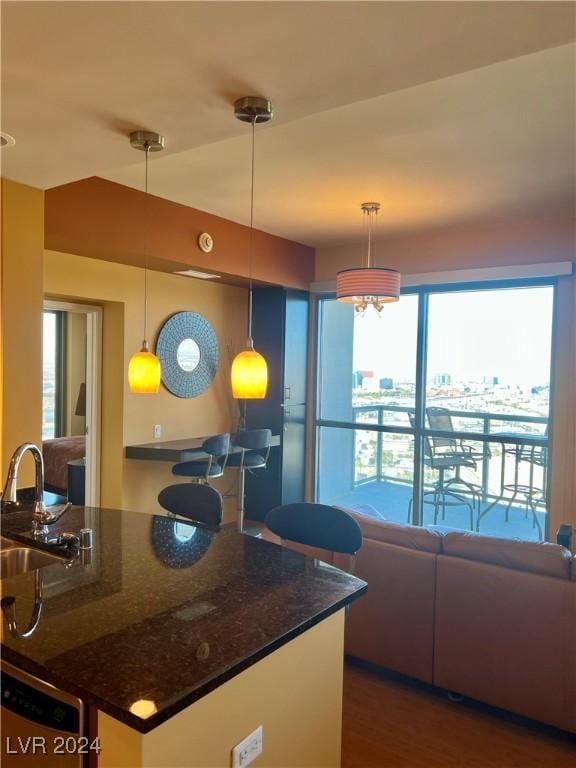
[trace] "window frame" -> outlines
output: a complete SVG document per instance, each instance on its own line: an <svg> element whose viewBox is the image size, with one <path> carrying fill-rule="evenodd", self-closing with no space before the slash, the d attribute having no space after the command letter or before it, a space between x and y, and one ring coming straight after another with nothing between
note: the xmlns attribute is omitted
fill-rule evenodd
<svg viewBox="0 0 576 768"><path fill-rule="evenodd" d="M45 315L50 314L55 316L55 391L54 414L54 438L64 437L66 432L65 415L66 391L66 312L61 310L51 309L43 309L43 320Z"/></svg>
<svg viewBox="0 0 576 768"><path fill-rule="evenodd" d="M336 299L335 291L316 296L314 309L315 349L313 372L314 377L313 388L314 395L312 433L312 494L315 502L318 497L318 476L320 441L320 430L325 427L411 435L414 439L414 458L412 524L422 526L422 520L424 484L423 439L437 437L454 438L454 432L432 429L425 425L427 362L427 345L429 329L429 299L431 295L444 293L537 287L552 287L552 317L550 347L550 367L549 376L550 386L547 436L542 442L548 453L546 492L545 502L547 511L543 535L545 541L549 541L550 527L550 510L551 468L553 463L554 425L556 390L555 372L556 367L558 318L558 276L489 280L455 283L440 283L401 287L401 295L418 295L415 400L415 428L380 424L369 424L320 418L320 384L322 313L323 302ZM501 437L475 432L461 433L457 431L458 436L487 445L491 443L501 445ZM506 444L516 445L524 443L522 437L506 437Z"/></svg>

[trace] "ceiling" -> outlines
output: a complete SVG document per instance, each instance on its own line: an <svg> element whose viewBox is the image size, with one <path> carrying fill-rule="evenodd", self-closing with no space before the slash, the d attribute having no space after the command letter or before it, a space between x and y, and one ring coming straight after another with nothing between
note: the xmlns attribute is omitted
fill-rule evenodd
<svg viewBox="0 0 576 768"><path fill-rule="evenodd" d="M368 198L382 201L381 230L394 234L574 202L575 78L575 7L568 2L2 2L2 130L14 136L17 144L1 151L2 175L43 189L95 175L142 189L144 179L143 156L130 148L126 134L138 128L164 132L168 149L150 160L150 190L155 194L244 223L248 217L249 127L234 120L231 105L238 96L258 93L273 99L275 120L257 129L255 225L260 228L316 247L355 241L361 236L360 203Z"/></svg>

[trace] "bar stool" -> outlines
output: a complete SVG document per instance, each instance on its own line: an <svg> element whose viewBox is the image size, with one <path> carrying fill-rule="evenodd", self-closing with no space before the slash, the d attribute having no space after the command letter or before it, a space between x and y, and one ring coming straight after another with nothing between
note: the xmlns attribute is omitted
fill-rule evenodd
<svg viewBox="0 0 576 768"><path fill-rule="evenodd" d="M355 557L363 542L362 530L357 521L340 508L316 503L298 502L274 508L266 515L265 522L270 531L281 538L314 549L326 550L331 553L348 555L350 560L347 571L354 573Z"/></svg>
<svg viewBox="0 0 576 768"><path fill-rule="evenodd" d="M440 511L442 520L445 520L447 507L458 507L463 506L468 509L470 518L470 530L474 530L474 509L477 505L480 515L480 502L476 492L476 486L462 480L459 474L461 467L476 468L476 462L473 456L466 452L445 453L437 451L433 438L427 436L423 437L423 447L424 451L423 460L424 465L438 472L438 478L431 491L424 491L422 495L422 503L432 505L434 509L434 526L438 521L438 516ZM471 495L471 501L464 495L465 491L449 488L452 482L464 486ZM407 523L411 523L412 518L413 497L411 498L408 507ZM416 429L416 421L413 413L408 413L409 418L412 428ZM457 474L454 478L446 480L446 471L453 471Z"/></svg>
<svg viewBox="0 0 576 768"><path fill-rule="evenodd" d="M223 513L223 500L221 494L213 487L207 484L193 483L182 483L171 485L163 489L158 496L158 503L171 514L182 516L193 522L216 527L221 525Z"/></svg>
<svg viewBox="0 0 576 768"><path fill-rule="evenodd" d="M172 475L188 477L194 481L200 483L207 483L211 480L222 476L227 463L230 445L230 433L224 433L206 439L202 445L202 450L209 455L207 460L201 460L181 462L174 465L172 469Z"/></svg>
<svg viewBox="0 0 576 768"><path fill-rule="evenodd" d="M431 441L436 456L448 455L457 459L466 459L466 461L460 461L454 468L456 475L445 482L444 487L459 486L461 493L469 492L474 500L478 498L478 512L480 503L481 485L463 479L461 475L461 467L467 467L476 469L476 462L485 458L490 459L490 450L485 456L483 451L475 451L473 447L462 438L451 438L433 437ZM454 428L450 412L447 408L435 406L426 408L429 425L431 429L454 432ZM457 488L456 493L460 492Z"/></svg>
<svg viewBox="0 0 576 768"><path fill-rule="evenodd" d="M265 468L269 457L272 433L270 429L252 429L238 432L234 440L234 447L239 448L239 452L234 452L228 456L228 467L238 468L238 522L239 530L243 530L244 516L245 470L251 471L257 469Z"/></svg>

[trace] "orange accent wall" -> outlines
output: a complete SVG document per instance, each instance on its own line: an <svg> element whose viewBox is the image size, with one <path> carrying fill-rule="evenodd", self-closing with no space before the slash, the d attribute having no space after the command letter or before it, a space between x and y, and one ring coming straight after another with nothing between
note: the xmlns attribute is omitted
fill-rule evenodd
<svg viewBox="0 0 576 768"><path fill-rule="evenodd" d="M45 248L135 266L144 266L144 253L150 268L169 272L187 268L196 268L239 279L231 282L241 282L250 276L250 231L248 227L211 214L96 177L92 177L47 190L45 194ZM255 281L308 290L314 276L314 249L255 229L252 263L252 275ZM210 232L216 242L211 254L205 254L198 249L197 238L202 231Z"/></svg>

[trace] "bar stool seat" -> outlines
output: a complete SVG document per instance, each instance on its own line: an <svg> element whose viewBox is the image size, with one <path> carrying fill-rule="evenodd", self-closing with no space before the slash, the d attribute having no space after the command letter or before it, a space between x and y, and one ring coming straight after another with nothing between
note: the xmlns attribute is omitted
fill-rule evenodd
<svg viewBox="0 0 576 768"><path fill-rule="evenodd" d="M188 461L186 462L181 462L175 465L172 470L172 474L176 476L193 477L208 477L213 478L222 476L223 471L221 465L217 462L212 463L208 468L206 461Z"/></svg>
<svg viewBox="0 0 576 768"><path fill-rule="evenodd" d="M243 457L241 453L235 453L229 455L227 466L233 468L239 468L242 466L246 469L256 469L265 467L267 463L267 458L264 456L257 453L245 453Z"/></svg>

